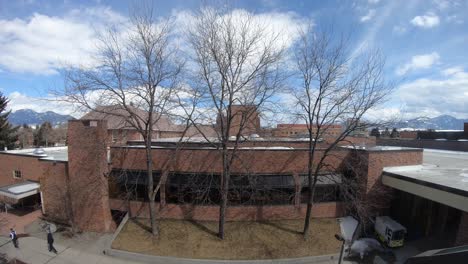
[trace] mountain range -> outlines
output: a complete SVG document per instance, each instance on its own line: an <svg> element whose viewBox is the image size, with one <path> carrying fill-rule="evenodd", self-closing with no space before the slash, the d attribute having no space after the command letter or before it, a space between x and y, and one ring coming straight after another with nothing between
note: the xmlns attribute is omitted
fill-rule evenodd
<svg viewBox="0 0 468 264"><path fill-rule="evenodd" d="M464 124L468 119L458 119L449 115L443 115L433 118L425 117L421 117L398 122L388 127L392 127L408 129L424 129L447 130L463 130ZM39 125L46 121L50 122L53 125L59 125L65 123L71 119L76 119L71 116L59 114L52 111L48 111L43 113L40 113L30 109L21 109L9 114L9 120L12 124L17 125L27 124L30 125Z"/></svg>
<svg viewBox="0 0 468 264"><path fill-rule="evenodd" d="M463 130L465 122L468 122L468 119L458 119L452 116L448 115L443 115L432 118L426 117L421 117L399 122L393 125L397 128L420 129L425 129L446 130Z"/></svg>
<svg viewBox="0 0 468 264"><path fill-rule="evenodd" d="M64 115L56 113L52 111L49 111L41 113L35 111L30 109L21 109L11 113L8 117L10 123L14 125L21 125L25 124L33 126L41 124L45 122L50 122L53 126L58 125L65 123L69 120L75 118L69 115Z"/></svg>

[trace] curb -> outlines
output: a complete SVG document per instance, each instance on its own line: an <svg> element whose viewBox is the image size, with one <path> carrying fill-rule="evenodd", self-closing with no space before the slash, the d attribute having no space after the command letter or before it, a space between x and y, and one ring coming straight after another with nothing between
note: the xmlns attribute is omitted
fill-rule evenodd
<svg viewBox="0 0 468 264"><path fill-rule="evenodd" d="M106 254L112 256L129 260L140 261L140 262L161 264L165 263L170 264L200 264L204 263L215 264L225 264L229 263L240 264L252 263L265 264L269 263L276 264L302 264L321 263L332 260L337 260L340 256L337 254L305 257L299 258L277 259L253 260L224 260L202 259L190 259L184 258L172 257L149 255L114 249L108 248L106 250Z"/></svg>

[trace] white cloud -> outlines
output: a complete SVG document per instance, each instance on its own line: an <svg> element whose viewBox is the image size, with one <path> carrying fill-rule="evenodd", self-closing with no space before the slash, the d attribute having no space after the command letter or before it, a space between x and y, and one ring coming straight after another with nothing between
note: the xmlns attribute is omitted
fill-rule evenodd
<svg viewBox="0 0 468 264"><path fill-rule="evenodd" d="M361 16L360 19L361 22L366 22L370 20L376 15L376 11L374 9L370 9L366 15L365 16Z"/></svg>
<svg viewBox="0 0 468 264"><path fill-rule="evenodd" d="M380 0L368 0L368 3L371 4L376 4L380 2Z"/></svg>
<svg viewBox="0 0 468 264"><path fill-rule="evenodd" d="M252 16L252 24L265 29L266 33L265 35L271 36L279 33L281 37L279 42L287 47L291 46L299 37L299 28L305 29L309 21L293 12L275 12L255 13L251 13L243 9L234 9L228 14L224 14L232 16L234 23L239 23L247 18L247 16ZM194 13L184 10L180 10L172 13L175 19L176 34L182 34L193 25L195 20Z"/></svg>
<svg viewBox="0 0 468 264"><path fill-rule="evenodd" d="M420 16L415 16L410 22L415 26L416 26L424 28L431 28L439 25L440 21L439 17L435 14L431 12L429 12L424 15Z"/></svg>
<svg viewBox="0 0 468 264"><path fill-rule="evenodd" d="M429 68L433 65L439 61L440 57L438 53L437 52L433 52L429 54L417 55L412 57L410 62L407 63L397 68L396 73L398 75L403 75L410 71L418 69L425 69Z"/></svg>
<svg viewBox="0 0 468 264"><path fill-rule="evenodd" d="M449 76L454 75L459 73L463 73L463 67L459 66L455 66L457 67L451 67L446 69L441 72L444 76Z"/></svg>
<svg viewBox="0 0 468 264"><path fill-rule="evenodd" d="M17 72L40 74L55 74L64 63L85 64L91 62L90 55L95 48L95 42L96 30L109 23L124 22L125 18L111 9L103 7L78 9L69 12L61 17L51 16L35 13L27 19L22 19L0 20L0 67L7 70Z"/></svg>
<svg viewBox="0 0 468 264"><path fill-rule="evenodd" d="M421 78L404 84L399 86L396 93L400 99L406 106L408 113L415 115L419 115L436 116L442 114L448 114L460 118L468 118L468 86L468 73L459 67L452 67L441 72L445 75L443 78Z"/></svg>
<svg viewBox="0 0 468 264"><path fill-rule="evenodd" d="M373 48L373 46L376 36L388 19L392 17L394 10L398 6L398 1L387 1L387 3L379 10L379 14L372 23L367 30L362 38L358 42L351 55L351 65L353 60L357 57L364 51L370 48Z"/></svg>

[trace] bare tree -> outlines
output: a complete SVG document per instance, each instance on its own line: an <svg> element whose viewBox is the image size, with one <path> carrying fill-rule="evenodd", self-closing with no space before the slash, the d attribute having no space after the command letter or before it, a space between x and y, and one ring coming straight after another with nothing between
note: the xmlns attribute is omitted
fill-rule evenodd
<svg viewBox="0 0 468 264"><path fill-rule="evenodd" d="M220 187L219 238L224 238L224 230L226 209L228 205L228 195L232 164L240 141L245 140L244 135L251 133L256 130L258 125L252 123L258 112L272 97L280 86L282 77L279 65L283 56L284 50L280 37L280 32L273 33L268 31L265 25L256 21L251 14L245 13L236 15L227 8L203 8L197 13L188 33L189 42L193 51L193 64L195 69L192 80L191 103L185 103L198 109L197 114L191 117L194 127L199 128L197 121L201 119L211 120L211 124L216 124L216 135L211 137L199 129L203 137L217 149L222 157L222 170Z"/></svg>
<svg viewBox="0 0 468 264"><path fill-rule="evenodd" d="M345 160L341 173L340 182L336 182L339 186L341 200L345 201L344 208L347 215L350 215L357 219L359 223L359 228L355 234L361 234L367 230L373 218L377 212L387 209L393 196L391 188L384 186L382 183L378 182L372 186L372 190L370 192L367 187L368 183L368 178L366 177L367 169L369 163L368 156L364 154L363 150L355 149L353 155L353 159Z"/></svg>
<svg viewBox="0 0 468 264"><path fill-rule="evenodd" d="M146 153L147 189L151 227L153 235L158 235L158 226L156 220L155 198L161 184L155 184L153 178L153 165L152 142L154 125L173 108L172 100L179 82L179 77L184 63L178 58L178 48L170 44L172 23L169 19L161 21L153 17L153 6L148 4L143 4L136 8L128 24L124 26L124 30L120 30L115 26L111 27L104 33L100 35L94 67L72 66L65 72L66 84L65 92L61 98L89 110L111 116L116 116L124 120L125 125L138 131L144 141Z"/></svg>
<svg viewBox="0 0 468 264"><path fill-rule="evenodd" d="M327 162L327 158L331 155L336 147L355 131L360 130L366 127L363 121L366 113L383 103L393 87L383 79L383 72L384 61L377 52L370 52L362 54L359 58L351 58L348 49L349 42L346 38L335 35L332 30L313 30L310 25L306 30L302 30L295 54L299 85L293 88L294 102L297 107L294 114L297 118L306 122L308 133L308 166L307 175L308 181L307 185L308 189L307 206L303 232L305 238L309 236L310 222L314 200L314 196L319 174L323 171L336 171L334 165ZM327 136L327 131L331 128L331 124L342 123L342 132L332 137ZM322 140L325 144L318 146Z"/></svg>
<svg viewBox="0 0 468 264"><path fill-rule="evenodd" d="M18 130L18 136L19 146L22 148L28 148L33 146L34 144L34 132L32 128L26 124L23 124Z"/></svg>

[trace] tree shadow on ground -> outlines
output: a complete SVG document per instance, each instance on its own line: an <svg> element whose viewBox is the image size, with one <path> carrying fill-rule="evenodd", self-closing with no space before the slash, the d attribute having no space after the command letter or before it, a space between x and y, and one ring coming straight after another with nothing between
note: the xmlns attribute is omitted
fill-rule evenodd
<svg viewBox="0 0 468 264"><path fill-rule="evenodd" d="M279 224L275 222L266 221L262 222L264 221L260 222L259 223L273 227L283 231L291 233L295 235L302 235L302 232L287 227Z"/></svg>
<svg viewBox="0 0 468 264"><path fill-rule="evenodd" d="M188 220L188 222L189 222L196 227L202 231L203 231L213 236L218 237L218 233L215 231L211 230L208 226L203 224L200 222L193 220Z"/></svg>
<svg viewBox="0 0 468 264"><path fill-rule="evenodd" d="M144 220L137 218L133 218L129 220L135 223L135 224L144 230L150 233L152 233L151 226L146 225L143 221L144 221Z"/></svg>

